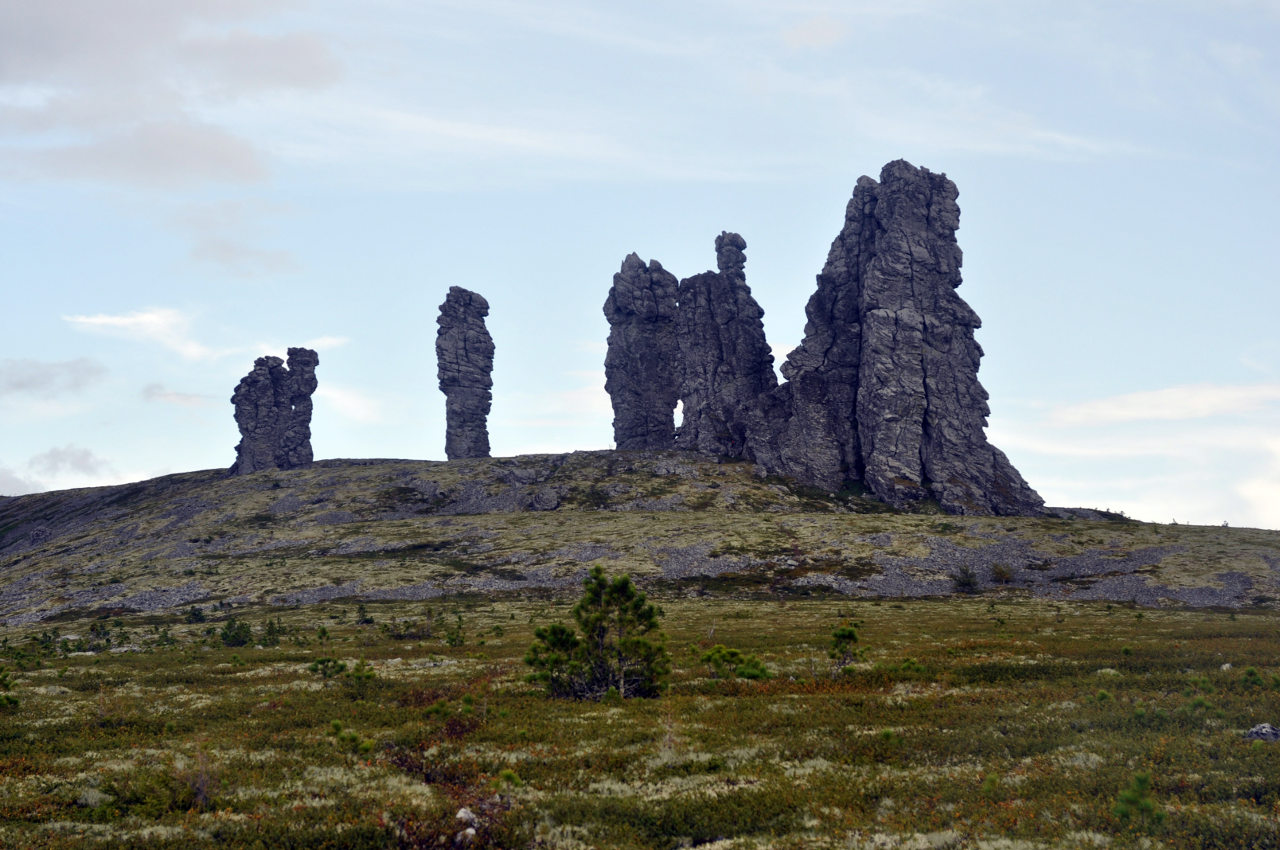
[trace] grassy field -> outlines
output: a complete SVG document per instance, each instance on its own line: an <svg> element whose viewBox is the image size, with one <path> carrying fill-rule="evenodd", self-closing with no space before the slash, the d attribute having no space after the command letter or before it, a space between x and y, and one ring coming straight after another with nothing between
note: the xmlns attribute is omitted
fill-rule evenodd
<svg viewBox="0 0 1280 850"><path fill-rule="evenodd" d="M722 596L659 599L673 667L669 692L660 699L583 703L550 700L525 681L524 657L536 626L566 617L571 599L527 598L208 609L204 623L184 611L51 621L0 629L0 677L10 698L0 710L0 847L452 847L465 824L454 816L464 806L476 815L474 847L814 847L1280 847L1280 745L1245 741L1242 732L1260 722L1280 723L1280 636L1276 613L1133 609L1117 605L973 597L893 602ZM759 656L769 679L716 678L701 657L717 643ZM857 620L864 656L841 673L828 656L832 631Z"/></svg>

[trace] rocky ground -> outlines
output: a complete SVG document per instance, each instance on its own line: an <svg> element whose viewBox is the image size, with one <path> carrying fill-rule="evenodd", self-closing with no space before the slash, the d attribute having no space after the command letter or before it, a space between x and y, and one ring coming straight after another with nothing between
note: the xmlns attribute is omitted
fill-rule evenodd
<svg viewBox="0 0 1280 850"><path fill-rule="evenodd" d="M988 518L896 513L855 493L832 494L761 475L751 464L706 462L675 452L577 452L569 454L436 462L393 460L331 460L303 469L231 477L219 470L180 474L128 485L48 493L0 500L0 624L20 625L85 611L153 611L216 603L288 606L339 599L411 600L450 595L572 592L591 563L632 574L641 584L677 594L842 595L861 597L918 597L961 593L1122 602L1144 606L1273 607L1280 594L1280 532L1138 523L1098 511L1060 510L1048 518Z"/></svg>

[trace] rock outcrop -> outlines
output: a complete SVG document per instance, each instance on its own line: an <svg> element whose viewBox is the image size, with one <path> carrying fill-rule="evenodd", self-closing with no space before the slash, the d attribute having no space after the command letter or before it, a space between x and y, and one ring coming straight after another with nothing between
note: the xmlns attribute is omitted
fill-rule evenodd
<svg viewBox="0 0 1280 850"><path fill-rule="evenodd" d="M723 232L715 241L718 272L706 272L680 281L678 290L677 331L680 354L680 397L683 408L683 422L677 433L676 447L714 456L747 457L748 430L757 413L758 400L777 387L772 354L766 341L762 321L763 313L745 282L745 240L736 233Z"/></svg>
<svg viewBox="0 0 1280 850"><path fill-rule="evenodd" d="M320 359L316 351L304 348L289 348L287 362L278 357L264 356L255 361L253 370L238 383L231 400L235 408L234 416L241 436L237 449L237 459L230 469L231 474L247 474L265 469L292 469L309 465L313 459L310 426L312 411L312 396L318 385L315 371Z"/></svg>
<svg viewBox="0 0 1280 850"><path fill-rule="evenodd" d="M976 378L982 352L973 335L981 320L955 292L960 283L961 251L954 236L960 220L956 185L945 177L901 160L886 164L878 181L861 177L808 306L805 339L782 368L788 391L774 395L772 411L787 414L758 430L762 465L831 487L839 481L858 481L881 499L902 508L932 497L949 513L1036 514L1044 504L1001 453L986 440L987 394Z"/></svg>
<svg viewBox="0 0 1280 850"><path fill-rule="evenodd" d="M614 412L613 428L616 447L620 450L660 450L673 448L675 439L674 411L679 397L679 349L676 325L678 280L655 260L646 265L634 252L624 260L620 271L616 274L603 309L610 326L605 364L606 384Z"/></svg>
<svg viewBox="0 0 1280 850"><path fill-rule="evenodd" d="M758 307L745 282L745 242L740 235L725 232L716 241L718 270L681 280L675 297L675 324L679 358L671 373L653 368L657 350L668 351L656 328L620 308L619 293L659 315L653 271L632 254L623 265L605 308L613 327L606 370L615 412L615 436L619 448L664 448L666 400L638 402L643 391L656 399L677 373L684 420L676 434L675 447L707 454L749 458L765 470L833 491L852 484L901 509L932 500L950 513L1038 515L1044 504L1000 451L986 441L987 394L976 378L983 351L973 336L981 321L955 291L960 284L961 251L954 235L959 223L956 185L945 177L901 160L886 164L878 180L861 177L808 305L804 340L781 367L785 383L778 386ZM656 433L651 444L634 435Z"/></svg>
<svg viewBox="0 0 1280 850"><path fill-rule="evenodd" d="M448 459L488 457L490 452L487 424L492 398L492 371L495 346L485 324L489 309L487 301L479 294L455 286L450 288L440 311L436 344L439 387L446 397L446 455Z"/></svg>

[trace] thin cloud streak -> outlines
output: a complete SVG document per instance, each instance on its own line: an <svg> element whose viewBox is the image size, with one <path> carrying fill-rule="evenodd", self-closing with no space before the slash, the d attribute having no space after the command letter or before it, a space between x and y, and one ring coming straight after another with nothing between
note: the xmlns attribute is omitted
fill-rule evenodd
<svg viewBox="0 0 1280 850"><path fill-rule="evenodd" d="M205 395L186 393L170 390L162 383L152 383L143 387L140 394L143 400L171 404L186 407L208 407L217 404L214 399Z"/></svg>
<svg viewBox="0 0 1280 850"><path fill-rule="evenodd" d="M1051 413L1049 419L1053 424L1090 426L1128 422L1188 420L1256 412L1280 400L1280 383L1231 386L1207 384L1178 386L1093 400L1058 408Z"/></svg>
<svg viewBox="0 0 1280 850"><path fill-rule="evenodd" d="M62 316L63 320L80 330L101 333L133 341L158 344L187 359L196 360L209 360L231 352L219 352L192 339L190 335L190 318L180 311L170 308L155 308L121 315L102 314Z"/></svg>
<svg viewBox="0 0 1280 850"><path fill-rule="evenodd" d="M383 403L360 390L327 382L321 382L315 393L316 400L341 417L361 424L380 424L387 422Z"/></svg>
<svg viewBox="0 0 1280 850"><path fill-rule="evenodd" d="M25 394L47 399L66 394L79 392L100 381L107 371L98 361L88 358L78 358L70 361L47 362L30 359L10 359L0 360L0 396L12 394Z"/></svg>

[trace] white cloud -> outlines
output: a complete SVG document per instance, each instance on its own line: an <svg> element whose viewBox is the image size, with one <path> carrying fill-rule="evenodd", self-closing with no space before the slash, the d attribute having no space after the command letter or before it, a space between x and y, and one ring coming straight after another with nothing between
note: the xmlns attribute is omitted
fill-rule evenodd
<svg viewBox="0 0 1280 850"><path fill-rule="evenodd" d="M212 359L225 352L217 352L191 338L190 331L190 318L179 310L168 308L154 308L122 315L99 314L90 316L77 315L61 317L78 329L101 333L135 341L156 343L188 359Z"/></svg>
<svg viewBox="0 0 1280 850"><path fill-rule="evenodd" d="M10 359L0 360L0 396L11 394L26 394L42 398L50 398L67 393L78 392L95 383L106 374L106 369L94 359L78 358L70 361L46 362L29 359Z"/></svg>
<svg viewBox="0 0 1280 850"><path fill-rule="evenodd" d="M1024 409L1021 416L1001 418L989 431L992 442L1009 453L1015 464L1050 503L1111 507L1145 520L1241 525L1280 528L1280 385L1268 383L1248 385L1190 385L1126 394L1042 410Z"/></svg>
<svg viewBox="0 0 1280 850"><path fill-rule="evenodd" d="M236 239L217 235L204 235L195 241L191 250L191 257L197 261L210 263L237 277L249 277L297 272L301 267L293 253L260 248Z"/></svg>
<svg viewBox="0 0 1280 850"><path fill-rule="evenodd" d="M187 207L173 218L173 224L192 239L191 257L197 261L210 263L233 275L244 277L285 273L298 270L300 265L296 257L287 251L262 248L253 244L261 235L268 219L286 211L282 206L250 200L224 200Z"/></svg>
<svg viewBox="0 0 1280 850"><path fill-rule="evenodd" d="M1121 395L1060 407L1050 414L1050 421L1062 425L1095 425L1139 421L1196 419L1254 412L1280 400L1280 384L1267 383L1250 385L1187 385Z"/></svg>
<svg viewBox="0 0 1280 850"><path fill-rule="evenodd" d="M502 451L513 453L569 451L591 447L581 442L586 434L612 434L612 402L603 388L605 379L603 369L570 371L563 374L578 379L577 385L565 390L546 392L521 392L508 395L501 420L495 424L491 416L490 431L501 430L503 442L512 442ZM545 434L529 433L543 429Z"/></svg>
<svg viewBox="0 0 1280 850"><path fill-rule="evenodd" d="M186 393L170 390L162 383L150 383L142 388L141 397L148 401L154 401L188 407L206 407L215 404L215 400L205 395Z"/></svg>
<svg viewBox="0 0 1280 850"><path fill-rule="evenodd" d="M37 492L46 489L44 485L38 481L25 477L6 467L0 467L0 495L14 496Z"/></svg>
<svg viewBox="0 0 1280 850"><path fill-rule="evenodd" d="M289 4L275 0L120 0L106 13L96 0L30 2L0 1L0 127L17 143L0 150L0 166L6 158L22 172L38 168L51 177L97 180L166 189L203 181L240 182L262 179L267 166L252 142L208 120L208 106L270 90L316 89L335 83L342 69L327 45L314 35L296 31L256 32L249 27L279 25L269 15Z"/></svg>
<svg viewBox="0 0 1280 850"><path fill-rule="evenodd" d="M111 473L110 464L98 457L91 450L71 445L61 447L55 447L30 459L28 463L29 468L45 476L56 477L69 473L93 477Z"/></svg>
<svg viewBox="0 0 1280 850"><path fill-rule="evenodd" d="M1245 519L1247 524L1280 529L1280 438L1267 441L1265 445L1270 455L1269 462L1261 466L1257 474L1238 483L1236 491L1249 507L1251 515Z"/></svg>
<svg viewBox="0 0 1280 850"><path fill-rule="evenodd" d="M260 154L248 142L218 127L190 120L177 119L164 122L141 123L122 131L99 135L88 142L47 147L30 155L29 161L51 176L84 178L132 183L158 188L173 188L201 181L232 182L250 182L262 179L266 172Z"/></svg>
<svg viewBox="0 0 1280 850"><path fill-rule="evenodd" d="M320 384L314 395L317 402L342 417L359 423L370 424L383 423L385 419L383 406L380 401L359 390L327 382ZM321 414L317 411L316 418Z"/></svg>
<svg viewBox="0 0 1280 850"><path fill-rule="evenodd" d="M784 44L794 49L826 49L845 41L848 36L848 29L844 23L829 16L821 15L807 19L784 30L781 35Z"/></svg>
<svg viewBox="0 0 1280 850"><path fill-rule="evenodd" d="M300 347L310 348L318 352L333 349L344 346L350 342L349 338L341 336L321 336L303 342Z"/></svg>
<svg viewBox="0 0 1280 850"><path fill-rule="evenodd" d="M1233 73L1243 75L1252 75L1258 73L1262 68L1265 58L1264 52L1259 48L1249 45L1233 42L1215 41L1210 42L1207 48L1208 55L1223 67Z"/></svg>
<svg viewBox="0 0 1280 850"><path fill-rule="evenodd" d="M280 36L264 36L240 29L227 33L189 38L183 46L183 58L216 93L228 96L257 92L272 88L301 89L323 88L338 82L342 75L342 67L325 43L315 36L297 33Z"/></svg>

